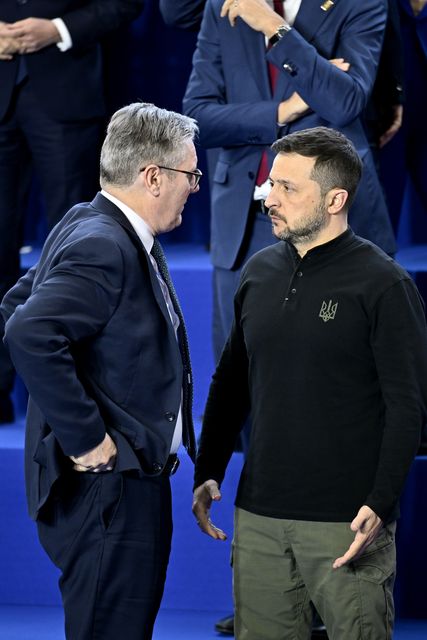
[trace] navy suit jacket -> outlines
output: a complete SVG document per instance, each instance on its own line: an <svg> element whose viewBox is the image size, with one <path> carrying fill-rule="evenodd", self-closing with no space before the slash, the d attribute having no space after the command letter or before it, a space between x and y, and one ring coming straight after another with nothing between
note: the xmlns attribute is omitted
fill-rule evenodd
<svg viewBox="0 0 427 640"><path fill-rule="evenodd" d="M69 121L93 118L104 115L105 110L102 81L100 38L124 22L134 19L142 9L145 0L28 0L24 3L19 3L15 0L0 0L0 21L13 22L31 17L51 19L62 18L70 33L73 44L72 48L62 53L55 44L46 47L37 52L25 56L26 67L34 90L40 103L51 118L60 121ZM11 61L0 61L0 121L5 115L10 103L18 71L19 58L16 54Z"/></svg>
<svg viewBox="0 0 427 640"><path fill-rule="evenodd" d="M26 438L26 485L30 515L35 518L57 477L72 464L67 456L80 454L98 445L108 430L118 446L117 471L133 469L156 475L160 473L168 457L180 405L183 386L193 384L184 369L178 344L155 272L146 251L124 214L99 193L92 203L79 204L69 211L48 237L38 264L30 270L4 298L1 310L6 320L5 340L18 373L22 376L30 394ZM191 409L183 403L183 432L189 435L188 453L194 460L195 450Z"/></svg>
<svg viewBox="0 0 427 640"><path fill-rule="evenodd" d="M369 97L375 79L387 15L385 2L374 0L356 3L351 0L337 0L328 12L321 9L322 0L303 0L292 30L266 53L264 35L253 30L239 18L233 28L226 19L220 18L221 0L207 0L193 63L193 69L184 99L184 112L197 120L200 126L200 141L206 147L222 147L212 184L212 223L211 246L213 263L218 267L233 268L244 237L257 172L263 150L279 137L293 131L323 125L340 130L353 141L364 162L364 172L356 200L350 212L350 223L356 232L376 243L389 253L395 252L394 237L385 202L360 118ZM294 92L298 92L312 109L308 114L283 127L276 126L278 104ZM280 69L274 96L270 90L266 57ZM347 73L333 66L328 59L342 57L352 65Z"/></svg>

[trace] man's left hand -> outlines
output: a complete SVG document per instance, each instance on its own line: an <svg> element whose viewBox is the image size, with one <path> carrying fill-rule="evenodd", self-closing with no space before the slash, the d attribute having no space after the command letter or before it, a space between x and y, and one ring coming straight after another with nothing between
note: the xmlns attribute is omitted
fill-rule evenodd
<svg viewBox="0 0 427 640"><path fill-rule="evenodd" d="M61 37L55 25L51 20L39 18L28 18L8 25L8 31L9 35L19 40L21 47L21 53L32 53L51 45L61 41Z"/></svg>
<svg viewBox="0 0 427 640"><path fill-rule="evenodd" d="M392 109L393 117L392 122L388 128L381 136L379 142L379 147L382 148L394 137L401 127L403 118L403 106L399 104L393 105Z"/></svg>
<svg viewBox="0 0 427 640"><path fill-rule="evenodd" d="M238 16L254 30L263 32L266 37L270 38L284 22L284 18L278 14L269 6L265 0L225 0L221 10L221 17L227 17L231 25L234 26Z"/></svg>
<svg viewBox="0 0 427 640"><path fill-rule="evenodd" d="M336 559L333 564L334 569L339 568L358 558L375 539L378 535L383 525L382 521L372 509L365 504L359 511L356 517L352 522L350 526L351 530L356 533L354 540L344 555Z"/></svg>

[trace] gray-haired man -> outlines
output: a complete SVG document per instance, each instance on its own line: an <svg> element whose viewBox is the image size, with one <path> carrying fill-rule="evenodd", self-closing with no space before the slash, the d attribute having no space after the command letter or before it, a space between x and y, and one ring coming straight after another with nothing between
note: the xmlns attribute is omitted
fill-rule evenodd
<svg viewBox="0 0 427 640"><path fill-rule="evenodd" d="M69 640L111 639L150 640L163 591L172 533L169 477L178 466L177 452L182 440L192 460L196 449L191 414L192 384L188 349L183 318L156 235L180 225L182 210L189 195L197 191L200 177L194 143L197 127L193 119L140 102L120 109L111 119L101 155L101 191L91 203L78 204L69 211L48 237L39 262L6 296L1 309L7 321L5 342L30 394L26 444L26 483L30 515L36 519L41 543L62 574L60 584L65 610L66 634Z"/></svg>

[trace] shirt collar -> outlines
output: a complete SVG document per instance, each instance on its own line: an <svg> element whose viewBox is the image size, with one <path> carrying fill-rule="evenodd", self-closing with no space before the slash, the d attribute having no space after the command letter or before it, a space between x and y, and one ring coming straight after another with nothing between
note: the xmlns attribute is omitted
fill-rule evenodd
<svg viewBox="0 0 427 640"><path fill-rule="evenodd" d="M339 235L326 243L320 244L315 246L306 252L302 258L293 244L286 240L284 242L291 250L296 261L312 259L316 257L320 257L327 255L331 252L334 252L346 246L353 241L355 235L351 228L347 226L347 229Z"/></svg>
<svg viewBox="0 0 427 640"><path fill-rule="evenodd" d="M145 221L133 210L120 200L106 191L102 189L101 194L119 208L126 217L138 236L148 254L150 254L154 240L154 235L151 229Z"/></svg>

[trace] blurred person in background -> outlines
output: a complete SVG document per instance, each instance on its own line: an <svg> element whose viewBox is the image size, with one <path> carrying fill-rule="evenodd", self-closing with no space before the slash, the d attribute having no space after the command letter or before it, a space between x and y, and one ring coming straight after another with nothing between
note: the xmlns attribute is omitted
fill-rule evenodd
<svg viewBox="0 0 427 640"><path fill-rule="evenodd" d="M145 0L32 0L28 2L4 0L0 3L0 47L8 45L0 60L0 298L20 276L20 249L22 237L23 219L30 181L30 170L34 169L41 187L48 229L52 228L72 205L91 198L98 185L99 157L101 126L105 111L103 93L100 39L123 23L134 19L142 9ZM0 424L14 421L14 408L10 397L14 380L14 371L2 344L0 348Z"/></svg>

